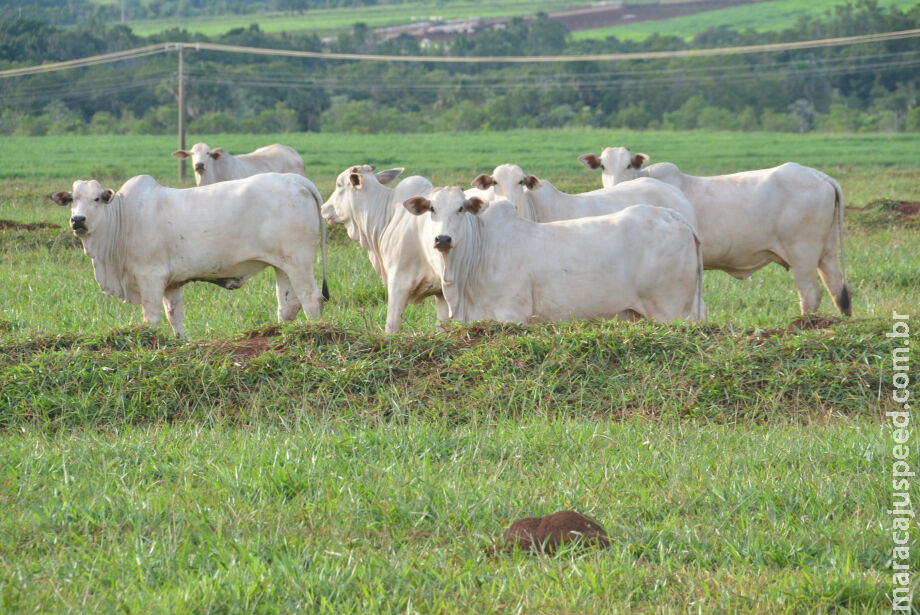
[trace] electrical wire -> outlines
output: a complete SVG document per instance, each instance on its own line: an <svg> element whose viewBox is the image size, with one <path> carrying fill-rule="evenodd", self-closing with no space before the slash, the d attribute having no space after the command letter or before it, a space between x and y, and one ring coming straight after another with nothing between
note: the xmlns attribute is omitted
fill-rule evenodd
<svg viewBox="0 0 920 615"><path fill-rule="evenodd" d="M882 42L920 37L920 28L900 31L825 39L732 47L645 52L543 56L401 56L374 54L335 53L287 50L206 43L169 42L79 59L0 71L0 79L82 67L137 58L159 53L189 49L276 56L330 60L375 61L410 63L458 63L462 64L487 63L554 63L615 61L705 57L785 51Z"/></svg>

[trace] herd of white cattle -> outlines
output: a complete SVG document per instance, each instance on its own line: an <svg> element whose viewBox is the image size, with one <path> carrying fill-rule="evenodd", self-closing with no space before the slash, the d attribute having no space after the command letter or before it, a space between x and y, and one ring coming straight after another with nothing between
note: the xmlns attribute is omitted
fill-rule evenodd
<svg viewBox="0 0 920 615"><path fill-rule="evenodd" d="M292 321L302 309L308 317L319 317L328 293L326 275L326 222L340 225L364 248L387 290L386 333L399 331L407 305L434 295L439 329L448 321L554 322L605 318L703 321L707 317L703 296L703 269L720 269L742 280L772 261L792 270L803 315L817 310L821 300L819 273L840 313L851 315L850 296L844 272L842 191L838 183L823 172L791 162L772 168L712 177L687 176L671 163L648 164L649 157L618 146L578 158L589 169L601 169L603 189L571 195L509 163L473 179L472 188L435 187L425 178L411 175L394 185L404 168L376 172L372 165L351 166L338 176L333 193L326 202L307 176L299 153L278 143L238 157L200 143L172 155L193 160L196 188L166 188L148 175L133 176L116 193L94 180L74 182L72 191L50 195L59 205L71 207L70 225L93 263L95 279L105 293L142 306L144 321L157 326L163 309L176 335L184 336L181 286L192 281L206 281L234 290L268 265L275 269L279 319ZM322 291L312 270L318 243L322 249Z"/></svg>

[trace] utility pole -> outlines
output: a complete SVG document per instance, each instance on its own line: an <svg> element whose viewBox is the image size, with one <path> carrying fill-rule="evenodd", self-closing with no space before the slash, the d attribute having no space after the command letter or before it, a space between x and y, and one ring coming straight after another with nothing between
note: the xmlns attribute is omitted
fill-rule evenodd
<svg viewBox="0 0 920 615"><path fill-rule="evenodd" d="M184 75L183 46L180 42L178 46L178 118L179 150L186 150L185 141L186 134L185 123L185 92ZM186 180L186 159L180 159L178 163L178 178L181 183Z"/></svg>

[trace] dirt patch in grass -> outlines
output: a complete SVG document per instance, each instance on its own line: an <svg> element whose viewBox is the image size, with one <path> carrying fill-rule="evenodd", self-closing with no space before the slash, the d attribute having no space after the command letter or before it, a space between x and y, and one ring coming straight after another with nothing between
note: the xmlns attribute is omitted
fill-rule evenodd
<svg viewBox="0 0 920 615"><path fill-rule="evenodd" d="M748 332L748 337L761 338L771 337L774 336L795 335L803 331L821 330L830 328L835 324L840 322L844 319L838 318L829 318L816 315L804 315L795 318L791 322L785 329L756 329Z"/></svg>
<svg viewBox="0 0 920 615"><path fill-rule="evenodd" d="M40 229L57 229L61 228L60 225L45 222L29 223L21 223L9 220L0 219L0 229L9 230L21 230L34 231Z"/></svg>
<svg viewBox="0 0 920 615"><path fill-rule="evenodd" d="M854 220L858 225L871 228L893 224L907 226L913 228L920 228L920 202L886 199L877 199L860 208L847 207L845 211L857 214Z"/></svg>
<svg viewBox="0 0 920 615"><path fill-rule="evenodd" d="M242 339L231 341L220 341L203 344L204 347L219 354L226 354L240 360L249 361L269 350L282 350L288 345L284 343L278 343L278 339L281 335L280 327L276 325L269 325L249 331Z"/></svg>
<svg viewBox="0 0 920 615"><path fill-rule="evenodd" d="M691 0L683 2L665 2L642 4L613 3L605 6L585 6L563 11L549 13L550 19L564 23L570 31L586 30L623 25L645 21L650 21L667 19L735 6L736 2L724 0Z"/></svg>

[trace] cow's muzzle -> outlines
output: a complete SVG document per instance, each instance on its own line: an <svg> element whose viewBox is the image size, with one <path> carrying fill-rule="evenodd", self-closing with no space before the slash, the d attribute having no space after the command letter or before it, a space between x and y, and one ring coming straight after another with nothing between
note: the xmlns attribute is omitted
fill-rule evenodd
<svg viewBox="0 0 920 615"><path fill-rule="evenodd" d="M70 221L72 230L78 235L85 234L88 230L85 224L86 216L73 216Z"/></svg>
<svg viewBox="0 0 920 615"><path fill-rule="evenodd" d="M195 173L202 174L205 172L205 167L204 163L198 163L194 165L194 169Z"/></svg>
<svg viewBox="0 0 920 615"><path fill-rule="evenodd" d="M445 235L437 235L434 240L434 248L443 253L447 253L452 247L452 237Z"/></svg>

